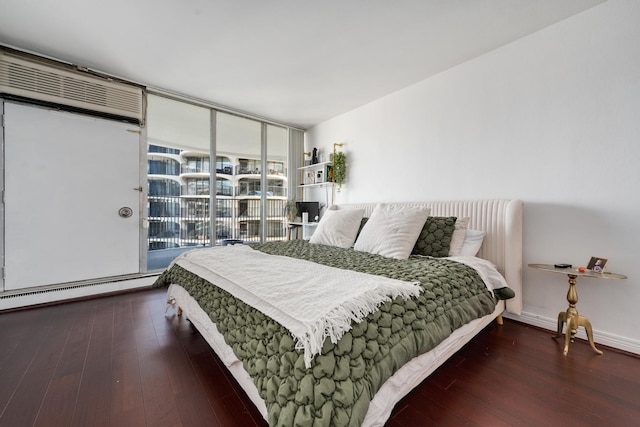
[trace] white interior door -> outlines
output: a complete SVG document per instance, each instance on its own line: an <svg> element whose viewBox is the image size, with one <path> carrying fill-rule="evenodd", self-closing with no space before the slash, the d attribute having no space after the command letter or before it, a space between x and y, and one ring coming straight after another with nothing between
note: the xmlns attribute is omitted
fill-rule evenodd
<svg viewBox="0 0 640 427"><path fill-rule="evenodd" d="M5 102L5 248L5 291L9 290L134 273L139 272L140 194L139 190L140 139L138 126L71 113ZM125 218L118 214L122 207L131 208L131 216Z"/></svg>

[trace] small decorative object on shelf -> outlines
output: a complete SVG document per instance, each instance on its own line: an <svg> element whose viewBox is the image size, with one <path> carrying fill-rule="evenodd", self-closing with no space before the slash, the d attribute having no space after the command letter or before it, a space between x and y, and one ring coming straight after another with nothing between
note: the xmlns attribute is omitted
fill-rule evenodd
<svg viewBox="0 0 640 427"><path fill-rule="evenodd" d="M608 260L603 258L593 257L592 256L587 266L587 269L591 270L596 273L601 273L603 272L605 267Z"/></svg>
<svg viewBox="0 0 640 427"><path fill-rule="evenodd" d="M340 191L343 183L346 176L346 156L344 152L340 151L336 151L336 146L343 146L343 143L334 143L333 150L333 158L332 173L333 179L331 180L338 185L338 191Z"/></svg>
<svg viewBox="0 0 640 427"><path fill-rule="evenodd" d="M332 164L328 163L330 164L325 165L325 175L327 182L329 182L333 183L334 181L333 168Z"/></svg>
<svg viewBox="0 0 640 427"><path fill-rule="evenodd" d="M306 170L304 176L304 185L311 185L315 184L315 174L313 170Z"/></svg>
<svg viewBox="0 0 640 427"><path fill-rule="evenodd" d="M317 148L313 148L313 152L311 162L311 164L317 164L318 162L318 152Z"/></svg>

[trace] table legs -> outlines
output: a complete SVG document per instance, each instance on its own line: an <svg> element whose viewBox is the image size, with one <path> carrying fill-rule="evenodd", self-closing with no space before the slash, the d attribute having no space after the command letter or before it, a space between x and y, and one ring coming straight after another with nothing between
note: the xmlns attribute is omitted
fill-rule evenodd
<svg viewBox="0 0 640 427"><path fill-rule="evenodd" d="M287 240L292 240L292 233L295 229L295 239L299 239L299 234L298 234L301 227L302 226L298 225L288 224L287 233Z"/></svg>
<svg viewBox="0 0 640 427"><path fill-rule="evenodd" d="M568 354L569 343L574 341L575 334L580 326L584 327L587 335L588 341L591 347L597 354L601 355L604 353L596 348L593 338L593 330L590 321L586 317L579 315L570 315L566 312L560 312L558 316L558 330L555 338L558 338L562 336L562 331L563 325L566 321L566 327L565 344L563 352L564 356Z"/></svg>
<svg viewBox="0 0 640 427"><path fill-rule="evenodd" d="M567 299L569 303L569 308L565 311L558 314L558 327L555 339L562 336L563 323L566 323L565 344L563 354L568 355L569 343L573 342L578 329L581 326L585 328L588 340L591 347L597 354L601 355L604 353L596 348L593 338L593 330L590 322L586 317L579 315L576 306L578 299L576 287L576 275L569 274L569 290L567 294Z"/></svg>

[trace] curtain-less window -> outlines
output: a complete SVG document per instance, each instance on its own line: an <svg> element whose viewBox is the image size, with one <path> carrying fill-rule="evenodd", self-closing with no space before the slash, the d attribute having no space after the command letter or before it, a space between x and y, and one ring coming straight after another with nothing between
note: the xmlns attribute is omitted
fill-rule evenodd
<svg viewBox="0 0 640 427"><path fill-rule="evenodd" d="M265 240L276 240L283 239L286 235L285 207L288 196L288 130L282 127L271 125L266 125L266 173L267 187L265 211Z"/></svg>
<svg viewBox="0 0 640 427"><path fill-rule="evenodd" d="M211 114L210 109L154 95L149 95L147 119L148 167L148 185L147 189L148 211L148 233L147 270L164 269L174 257L186 250L213 245L210 230L210 162L211 140Z"/></svg>
<svg viewBox="0 0 640 427"><path fill-rule="evenodd" d="M298 163L292 168L290 157L291 130L286 127L157 95L149 95L147 120L148 162L148 270L164 269L175 256L187 249L232 243L239 240L246 244L269 240L283 240L286 236L285 203L291 192L290 173L298 167ZM296 138L300 146L296 152L301 152L302 139Z"/></svg>
<svg viewBox="0 0 640 427"><path fill-rule="evenodd" d="M260 242L262 222L260 213L262 200L262 189L260 184L262 172L261 137L261 122L222 112L216 112L216 154L230 160L231 174L217 174L216 179L222 189L231 187L235 190L231 196L221 194L216 201L216 210L224 212L231 212L230 216L218 217L216 221L216 233L224 241L224 237L245 242Z"/></svg>

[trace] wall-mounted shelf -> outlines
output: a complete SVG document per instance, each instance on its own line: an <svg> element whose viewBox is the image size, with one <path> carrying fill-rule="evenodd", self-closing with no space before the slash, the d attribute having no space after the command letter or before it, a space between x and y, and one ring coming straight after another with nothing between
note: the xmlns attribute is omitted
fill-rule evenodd
<svg viewBox="0 0 640 427"><path fill-rule="evenodd" d="M300 170L307 170L312 169L312 170L321 168L325 166L326 165L332 165L332 162L330 161L324 161L326 162L321 162L314 164L309 165L298 168Z"/></svg>
<svg viewBox="0 0 640 427"><path fill-rule="evenodd" d="M327 187L331 188L331 201L327 200L326 204L333 204L333 196L334 182L328 180L333 164L331 161L325 161L297 168L302 173L302 184L298 185L298 188L303 188L302 196L302 200L306 201L304 189L320 188Z"/></svg>
<svg viewBox="0 0 640 427"><path fill-rule="evenodd" d="M305 184L301 184L297 186L300 188L305 188L320 187L332 185L335 184L332 182L325 182L321 183Z"/></svg>
<svg viewBox="0 0 640 427"><path fill-rule="evenodd" d="M316 186L321 185L333 184L333 182L329 181L329 175L334 163L330 161L325 161L297 168L302 172L302 183L300 187Z"/></svg>

